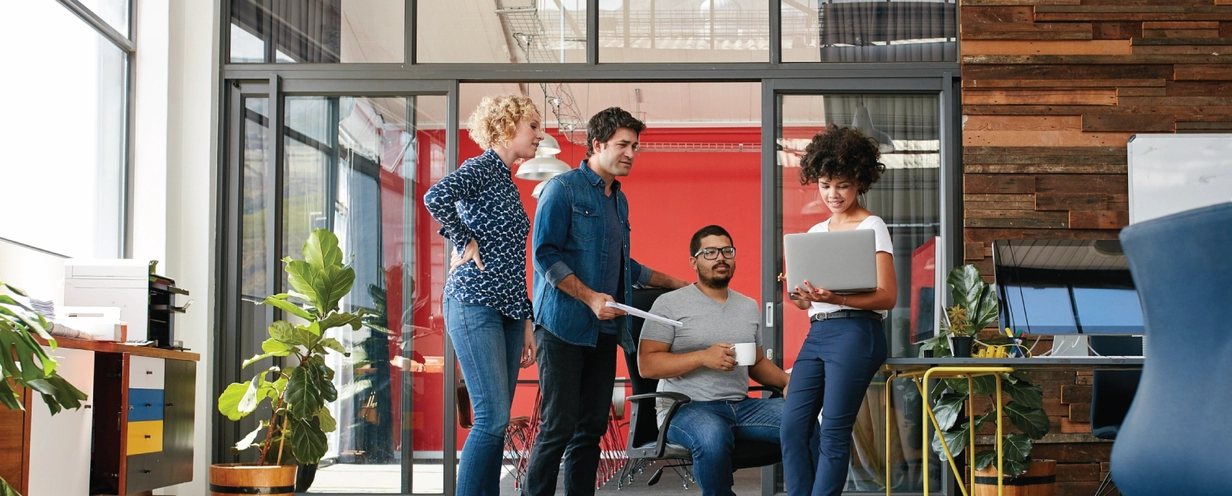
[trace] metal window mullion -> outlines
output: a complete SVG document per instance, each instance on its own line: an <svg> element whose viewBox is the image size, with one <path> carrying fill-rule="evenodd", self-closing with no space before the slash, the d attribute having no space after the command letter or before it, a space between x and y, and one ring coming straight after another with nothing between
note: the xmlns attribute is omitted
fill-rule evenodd
<svg viewBox="0 0 1232 496"><path fill-rule="evenodd" d="M586 64L593 66L599 64L599 17L600 13L599 4L599 0L587 0L586 5L586 10L587 14L586 21L587 26L586 47Z"/></svg>
<svg viewBox="0 0 1232 496"><path fill-rule="evenodd" d="M454 495L456 490L457 450L457 418L455 405L457 400L455 387L456 381L457 358L450 338L447 332L445 333L444 354L445 368L444 373L444 443L442 451L444 475L444 495ZM459 85L455 79L451 85L446 104L446 172L451 172L456 169L458 163L459 107ZM452 245L447 238L445 244L446 249L442 255L445 266L449 263L449 255L455 251ZM588 1L597 5L597 0Z"/></svg>
<svg viewBox="0 0 1232 496"><path fill-rule="evenodd" d="M135 52L135 43L126 36L120 34L117 30L88 8L83 5L77 0L55 0L92 27L111 42L127 53L131 53ZM133 16L130 14L130 27L133 22ZM130 5L130 13L133 11Z"/></svg>
<svg viewBox="0 0 1232 496"><path fill-rule="evenodd" d="M779 98L774 80L763 80L761 99L761 139L763 144L761 153L762 171L761 175L762 189L762 226L776 235L762 236L762 274L776 274L780 269L781 237L777 233L782 233L782 223L779 178L781 170L777 163L776 140L780 111L778 103ZM762 316L761 323L763 327L762 337L767 349L773 350L772 361L782 367L784 354L783 350L782 327L783 305L777 279L773 277L762 277L762 309L768 314ZM776 471L781 470L781 464L761 468L761 495L768 496L775 495Z"/></svg>
<svg viewBox="0 0 1232 496"><path fill-rule="evenodd" d="M406 66L410 66L417 63L417 26L416 22L417 16L418 4L417 0L406 0L404 7L404 55L403 59Z"/></svg>
<svg viewBox="0 0 1232 496"><path fill-rule="evenodd" d="M272 276L267 279L266 286L267 295L278 294L282 289L282 280L280 266L280 261L283 255L283 187L285 179L282 169L284 150L284 128L283 105L281 90L281 76L275 75L269 78L269 109L267 135L270 141L266 151L266 177L273 179L267 182L263 193L266 215L264 229L270 244L266 257L266 265Z"/></svg>
<svg viewBox="0 0 1232 496"><path fill-rule="evenodd" d="M769 23L769 47L770 53L769 62L773 65L779 65L782 61L782 0L770 0Z"/></svg>

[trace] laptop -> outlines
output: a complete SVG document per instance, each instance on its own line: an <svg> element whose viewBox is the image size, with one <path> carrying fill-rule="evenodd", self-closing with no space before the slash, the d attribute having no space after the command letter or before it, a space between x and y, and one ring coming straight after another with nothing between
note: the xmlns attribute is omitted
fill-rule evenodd
<svg viewBox="0 0 1232 496"><path fill-rule="evenodd" d="M788 234L784 236L787 288L792 292L797 287L804 288L803 281L807 280L814 288L822 288L841 294L850 294L874 291L877 287L875 232L867 228L846 231Z"/></svg>

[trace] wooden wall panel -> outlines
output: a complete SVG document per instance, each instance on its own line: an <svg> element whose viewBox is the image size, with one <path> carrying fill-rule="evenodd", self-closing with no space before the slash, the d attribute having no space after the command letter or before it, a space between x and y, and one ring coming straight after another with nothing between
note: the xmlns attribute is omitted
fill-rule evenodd
<svg viewBox="0 0 1232 496"><path fill-rule="evenodd" d="M1232 0L964 0L960 8L963 139L963 257L991 276L991 242L1003 239L1115 239L1128 221L1127 139L1136 133L1232 132ZM1059 460L1056 496L1090 495L1100 474L1106 472L1110 445L1090 436L1086 402L1062 404L1061 392L1089 387L1090 375L1058 372L1055 376L1041 377L1046 407L1057 428L1035 447L1033 456Z"/></svg>

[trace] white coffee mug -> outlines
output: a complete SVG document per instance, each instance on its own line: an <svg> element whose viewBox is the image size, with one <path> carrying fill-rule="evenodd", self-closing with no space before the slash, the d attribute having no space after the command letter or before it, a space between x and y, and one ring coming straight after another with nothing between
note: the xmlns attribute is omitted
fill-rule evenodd
<svg viewBox="0 0 1232 496"><path fill-rule="evenodd" d="M751 342L749 343L738 343L734 344L735 356L738 365L743 366L753 366L756 362L756 344Z"/></svg>

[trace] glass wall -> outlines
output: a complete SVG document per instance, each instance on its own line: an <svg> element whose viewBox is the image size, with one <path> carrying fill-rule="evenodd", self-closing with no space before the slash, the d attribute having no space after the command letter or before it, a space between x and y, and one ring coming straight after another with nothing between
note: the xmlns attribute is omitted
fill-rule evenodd
<svg viewBox="0 0 1232 496"><path fill-rule="evenodd" d="M562 145L556 157L574 168L585 158L586 120L601 109L618 105L647 122L634 172L621 182L629 199L633 258L660 271L689 280L696 277L688 262L688 237L708 223L726 226L740 249L740 273L732 287L767 304L781 300L771 281L782 268L765 262L770 241L825 219L814 186L799 186L793 163L806 140L828 123L857 126L880 140L888 170L865 202L891 225L901 295L886 328L893 355L902 356L932 329L926 269L936 263L932 250L942 229L943 156L942 122L952 122L954 109L942 109L945 89L959 69L953 58L823 58L817 2L783 2L784 8L812 8L813 25L782 26L784 63L771 64L769 3L750 1L603 0L588 14L585 0L425 0L404 3L418 12L384 10L379 20L416 52L393 63L292 68L284 62L373 62L377 59L327 58L328 42L290 43L277 30L310 26L267 9L282 5L274 0L233 0L223 7L231 63L222 70L226 81L280 81L268 98L248 98L246 114L268 115L269 121L228 118L228 129L245 125L266 137L251 140L252 170L244 169L243 188L261 188L235 197L261 233L242 223L245 251L243 273L259 275L264 288L286 287L276 257L296 253L312 228L333 229L357 273L356 289L344 303L375 312L360 331L336 335L353 353L335 364L340 397L333 407L340 424L310 492L360 494L452 494L458 453L468 434L456 367L443 332L440 303L447 247L421 205L425 190L467 158L482 153L466 134L466 120L482 96L506 93L528 95L542 110L544 129ZM891 488L913 492L922 485L918 398L898 380L891 395ZM873 384L858 432L848 492L884 492L884 379ZM776 358L790 369L808 323L791 308L781 323L764 328ZM612 489L623 458L624 381L613 394L613 440L604 449L606 471L598 481ZM538 370L524 370L514 403L515 431L533 434ZM529 441L515 433L508 443L501 490L515 493ZM782 492L770 468L763 483L755 468L737 494ZM515 179L527 211L534 218L536 182ZM829 90L770 97L781 81ZM339 25L345 24L351 3L322 0ZM837 60L863 62L898 60L918 62L906 73L890 64L821 64ZM265 327L238 318L237 341L246 341ZM391 89L423 86L447 88L429 97ZM881 93L865 88L868 78L892 82ZM600 66L586 63L587 46L598 47ZM237 152L226 171L248 166ZM332 27L302 39L328 40ZM811 43L810 57L788 54ZM704 61L706 70L672 64ZM628 379L622 359L617 379Z"/></svg>
<svg viewBox="0 0 1232 496"><path fill-rule="evenodd" d="M6 204L17 206L23 214L9 216L0 225L0 236L71 257L118 257L124 255L125 179L127 159L128 69L130 52L57 2L46 0L6 4L6 14L0 22L0 42L11 48L6 64L16 72L6 79L6 117L0 131L7 154L1 166L5 183L22 187L5 189ZM38 67L37 74L15 75ZM126 1L115 7L127 10Z"/></svg>
<svg viewBox="0 0 1232 496"><path fill-rule="evenodd" d="M344 2L337 0L231 0L228 33L230 52L228 60L233 63L256 63L265 62L288 63L395 63L404 61L404 24L405 2L401 0L369 0Z"/></svg>
<svg viewBox="0 0 1232 496"><path fill-rule="evenodd" d="M783 0L782 5L782 62L936 62L957 60L957 2L953 0L815 0L791 1Z"/></svg>

